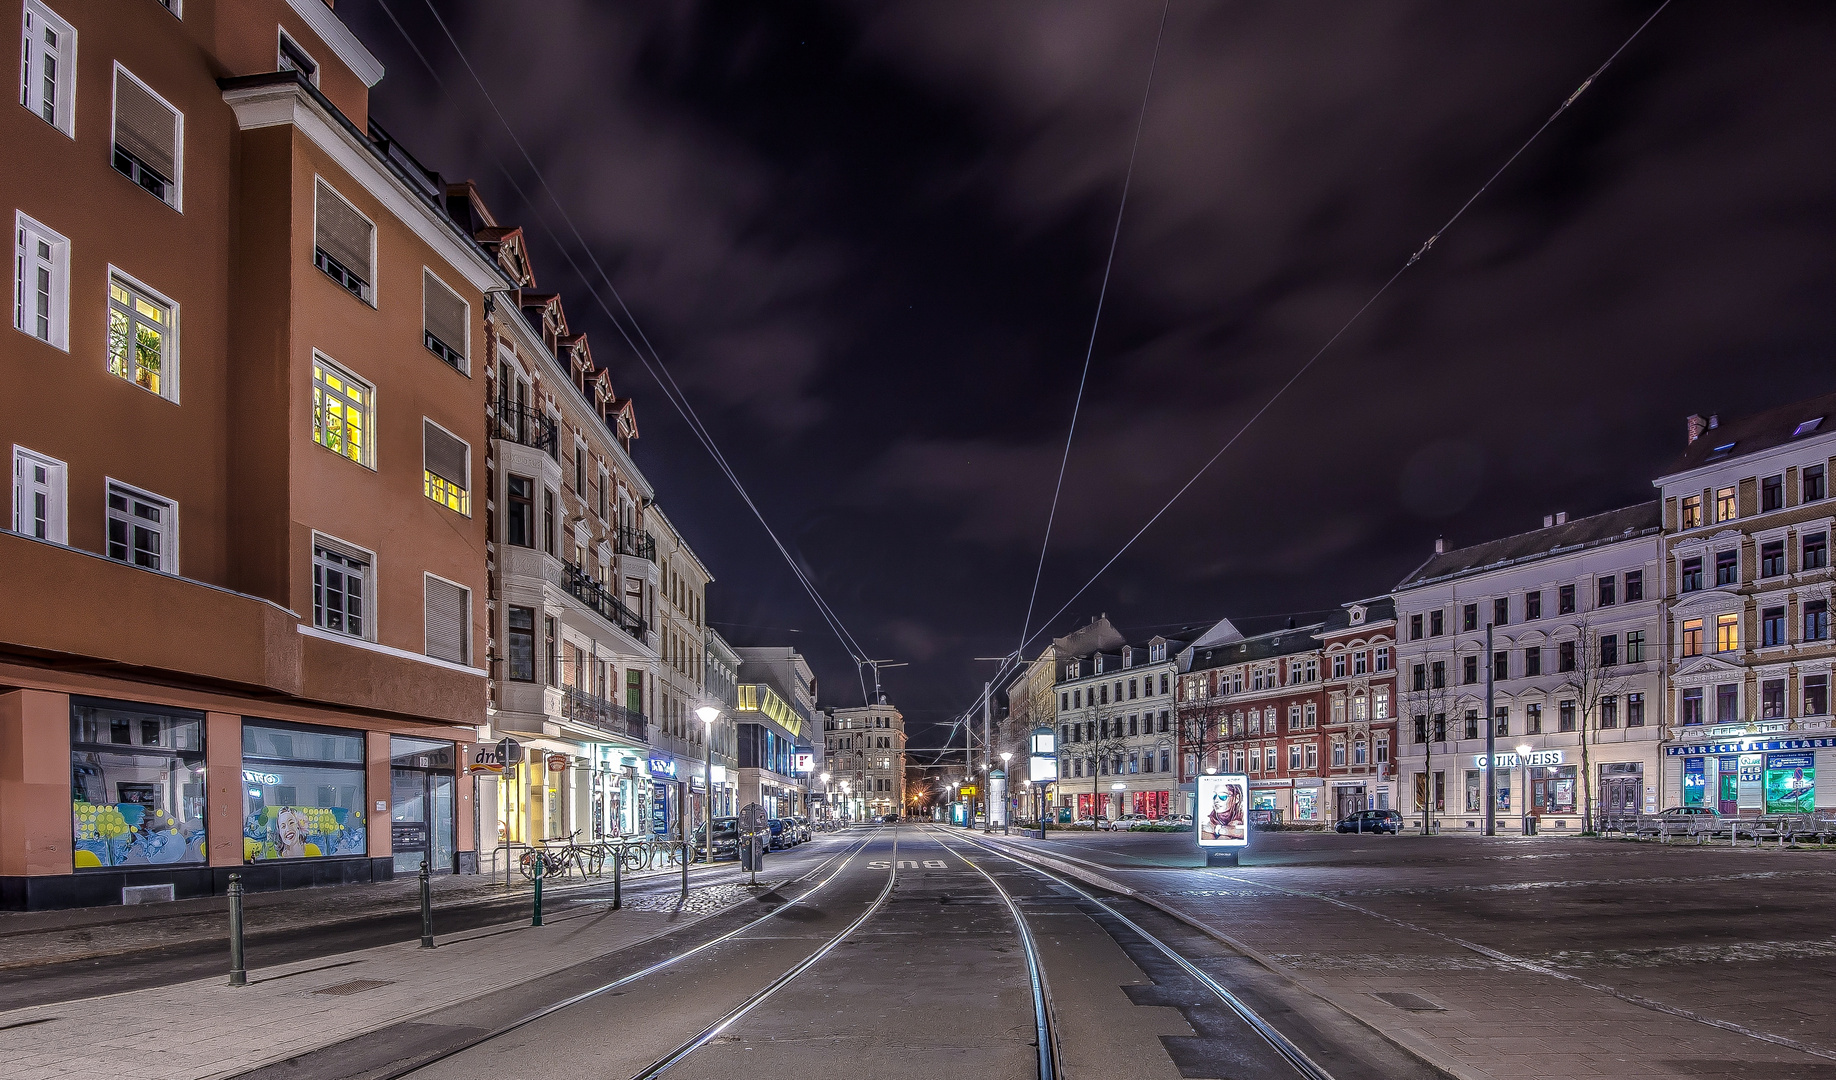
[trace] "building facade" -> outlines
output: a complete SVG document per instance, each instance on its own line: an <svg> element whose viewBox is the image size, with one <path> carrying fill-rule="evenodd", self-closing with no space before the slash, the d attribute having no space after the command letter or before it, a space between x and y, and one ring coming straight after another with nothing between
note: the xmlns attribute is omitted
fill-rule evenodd
<svg viewBox="0 0 1836 1080"><path fill-rule="evenodd" d="M1655 481L1662 503L1665 538L1662 571L1669 612L1663 631L1670 663L1670 730L1664 746L1663 799L1667 805L1704 806L1728 815L1806 811L1836 806L1836 738L1832 738L1829 688L1835 651L1828 621L1833 580L1829 552L1836 515L1828 480L1836 465L1836 396L1826 396L1724 424L1716 417L1689 416L1687 451L1671 472Z"/></svg>
<svg viewBox="0 0 1836 1080"><path fill-rule="evenodd" d="M1395 652L1395 605L1392 597L1379 597L1347 604L1330 614L1316 636L1320 643L1319 668L1327 703L1322 720L1325 801L1336 821L1363 809L1389 809L1397 806L1397 761L1398 739Z"/></svg>
<svg viewBox="0 0 1836 1080"><path fill-rule="evenodd" d="M689 826L704 820L711 804L709 794L710 766L718 766L723 772L736 767L737 723L726 700L707 684L705 600L712 577L679 532L657 506L647 510L646 521L654 537L661 582L656 601L660 677L657 696L657 719L652 728L651 761L666 760L669 764L652 770L666 769L677 777L677 801L686 796ZM720 709L720 714L710 726L698 717L702 707ZM717 791L713 802L722 802L722 793ZM732 802L730 791L723 802Z"/></svg>
<svg viewBox="0 0 1836 1080"><path fill-rule="evenodd" d="M1072 808L1076 820L1115 819L1131 814L1157 818L1171 814L1177 785L1174 761L1177 739L1173 713L1177 649L1158 636L1145 646L1122 645L1115 650L1068 655L1057 661L1056 716L1058 731L1059 778L1056 786L1057 806Z"/></svg>
<svg viewBox="0 0 1836 1080"><path fill-rule="evenodd" d="M488 296L510 284L494 259L448 213L429 173L367 117L368 94L383 69L320 0L254 0L234 5L89 4L31 0L11 4L22 106L0 110L0 130L15 163L0 180L14 226L13 320L0 351L8 392L0 423L14 478L0 558L0 905L35 908L221 893L232 870L252 889L380 879L427 864L441 873L472 868L477 850L465 763L485 702L485 430Z"/></svg>
<svg viewBox="0 0 1836 1080"><path fill-rule="evenodd" d="M1657 809L1664 666L1657 644L1663 629L1659 504L1649 503L1573 520L1555 514L1539 530L1454 550L1439 550L1394 590L1401 681L1397 693L1405 735L1399 764L1409 813L1445 829L1481 829L1484 824L1486 677L1492 678L1494 743L1500 761L1494 781L1498 825L1516 830L1527 813L1551 828L1581 830L1590 804L1598 815L1623 817ZM1492 626L1492 653L1485 655L1486 626Z"/></svg>
<svg viewBox="0 0 1836 1080"><path fill-rule="evenodd" d="M738 805L759 804L771 818L809 813L810 779L815 766L814 736L818 685L811 667L793 647L736 647L740 662L734 714L738 723Z"/></svg>
<svg viewBox="0 0 1836 1080"><path fill-rule="evenodd" d="M905 812L905 790L906 740L902 713L882 695L879 704L831 710L823 719L823 772L828 776L816 793L836 808L836 815L850 821L862 821Z"/></svg>

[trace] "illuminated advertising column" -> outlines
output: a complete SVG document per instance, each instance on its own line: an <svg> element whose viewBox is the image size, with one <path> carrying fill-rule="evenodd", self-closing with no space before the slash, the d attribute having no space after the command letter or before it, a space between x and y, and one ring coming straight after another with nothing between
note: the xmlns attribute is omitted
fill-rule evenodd
<svg viewBox="0 0 1836 1080"><path fill-rule="evenodd" d="M1198 847L1207 855L1207 865L1237 865L1239 852L1248 845L1248 776L1241 774L1200 775L1196 780L1197 810L1195 821Z"/></svg>

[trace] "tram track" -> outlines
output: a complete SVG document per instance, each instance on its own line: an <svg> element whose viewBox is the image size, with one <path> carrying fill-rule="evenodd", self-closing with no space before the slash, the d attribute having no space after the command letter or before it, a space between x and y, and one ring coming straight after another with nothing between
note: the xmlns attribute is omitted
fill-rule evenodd
<svg viewBox="0 0 1836 1080"><path fill-rule="evenodd" d="M1163 956L1234 1014L1252 1031L1298 1076L1311 1080L1333 1080L1332 1076L1297 1045L1241 999L1173 947L1111 904L1070 880L968 835L956 834L957 838L1030 873L1051 881L1104 913ZM1014 910L1017 917L1021 914L1016 906ZM987 877L986 870L976 867Z"/></svg>
<svg viewBox="0 0 1836 1080"><path fill-rule="evenodd" d="M842 875L856 856L870 844L872 836L862 838L845 851L837 852L787 884L794 884L810 880L839 858L842 864L811 888L783 904L721 935L655 962L639 970L549 1004L502 1025L444 1047L436 1054L418 1057L395 1068L369 1075L369 1080L401 1080L448 1059L493 1041L566 1009L608 994L665 970L758 928L783 913L804 903ZM237 1075L246 1075L289 1063L283 1059Z"/></svg>

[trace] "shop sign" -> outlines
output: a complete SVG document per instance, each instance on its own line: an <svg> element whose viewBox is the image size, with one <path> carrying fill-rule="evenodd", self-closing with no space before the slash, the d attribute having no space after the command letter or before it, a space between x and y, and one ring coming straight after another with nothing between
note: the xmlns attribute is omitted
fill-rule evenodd
<svg viewBox="0 0 1836 1080"><path fill-rule="evenodd" d="M1519 754L1512 752L1494 754L1497 763L1500 768L1516 768L1524 764L1534 767L1559 766L1563 764L1563 750L1533 751L1521 759ZM1476 768L1482 770L1486 769L1488 760L1485 755L1475 755L1474 764Z"/></svg>
<svg viewBox="0 0 1836 1080"><path fill-rule="evenodd" d="M1252 788L1290 787L1293 783L1292 778L1277 778L1275 779L1257 779L1250 782Z"/></svg>
<svg viewBox="0 0 1836 1080"><path fill-rule="evenodd" d="M1836 737L1819 737L1817 738L1777 739L1766 740L1748 739L1729 742L1687 744L1665 747L1666 756L1676 756L1814 749L1836 747Z"/></svg>
<svg viewBox="0 0 1836 1080"><path fill-rule="evenodd" d="M571 764L571 756L561 753L553 753L547 756L545 764L548 771L553 772L565 771Z"/></svg>
<svg viewBox="0 0 1836 1080"><path fill-rule="evenodd" d="M245 783L269 785L276 785L281 783L281 779L277 774L243 769L242 776Z"/></svg>
<svg viewBox="0 0 1836 1080"><path fill-rule="evenodd" d="M1811 752L1775 753L1765 755L1764 795L1766 813L1812 813L1815 808L1815 755Z"/></svg>
<svg viewBox="0 0 1836 1080"><path fill-rule="evenodd" d="M397 821L392 823L392 851L398 852L424 850L428 847L428 833L427 824L423 822L411 822Z"/></svg>
<svg viewBox="0 0 1836 1080"><path fill-rule="evenodd" d="M793 754L792 772L806 774L814 770L814 756L812 751L800 751Z"/></svg>
<svg viewBox="0 0 1836 1080"><path fill-rule="evenodd" d="M1249 804L1247 775L1241 774L1204 775L1197 779L1198 843L1200 847L1243 847L1248 845L1247 811Z"/></svg>
<svg viewBox="0 0 1836 1080"><path fill-rule="evenodd" d="M661 836L669 835L669 805L667 789L658 785L653 792L652 811L652 830L654 835Z"/></svg>
<svg viewBox="0 0 1836 1080"><path fill-rule="evenodd" d="M706 788L706 784L703 778L699 775L692 774L689 778L689 784L691 792L703 792Z"/></svg>
<svg viewBox="0 0 1836 1080"><path fill-rule="evenodd" d="M675 761L671 758L652 755L648 760L649 773L653 776L674 779L678 776Z"/></svg>
<svg viewBox="0 0 1836 1080"><path fill-rule="evenodd" d="M716 785L726 784L727 780L727 771L724 765L716 764L711 767L711 778Z"/></svg>

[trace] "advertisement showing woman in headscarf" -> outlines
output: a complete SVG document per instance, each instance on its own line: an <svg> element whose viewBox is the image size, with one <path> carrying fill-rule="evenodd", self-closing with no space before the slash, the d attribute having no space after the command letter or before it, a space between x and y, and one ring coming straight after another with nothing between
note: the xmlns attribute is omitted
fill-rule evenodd
<svg viewBox="0 0 1836 1080"><path fill-rule="evenodd" d="M1247 809L1248 803L1248 777L1240 774L1204 775L1197 778L1198 842L1201 847L1242 847L1248 844Z"/></svg>

